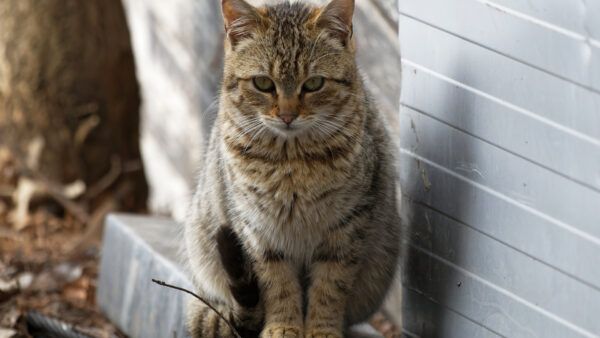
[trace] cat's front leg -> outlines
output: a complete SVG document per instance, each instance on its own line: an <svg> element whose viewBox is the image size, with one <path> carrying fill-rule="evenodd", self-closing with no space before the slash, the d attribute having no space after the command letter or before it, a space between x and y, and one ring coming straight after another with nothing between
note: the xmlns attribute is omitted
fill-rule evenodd
<svg viewBox="0 0 600 338"><path fill-rule="evenodd" d="M308 292L308 307L305 322L305 338L339 338L343 337L345 311L347 306L349 292L355 279L358 267L358 260L359 254L356 247L349 246L346 252L337 252L330 247L316 254L310 268L311 282Z"/></svg>
<svg viewBox="0 0 600 338"><path fill-rule="evenodd" d="M298 278L297 270L296 266L284 258L282 254L267 251L257 258L256 265L256 272L261 288L265 311L265 327L261 334L262 338L294 338L303 336L303 321L301 287Z"/></svg>

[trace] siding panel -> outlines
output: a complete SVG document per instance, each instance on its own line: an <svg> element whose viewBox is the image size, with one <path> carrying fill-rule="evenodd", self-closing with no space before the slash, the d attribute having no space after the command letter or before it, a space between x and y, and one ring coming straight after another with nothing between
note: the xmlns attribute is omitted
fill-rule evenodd
<svg viewBox="0 0 600 338"><path fill-rule="evenodd" d="M533 210L484 186L476 184L462 176L456 175L429 161L405 150L400 154L400 163L406 171L410 166L410 171L405 172L401 182L409 198L427 205L444 214L450 215L459 221L465 223L494 238L510 245L587 283L596 287L600 287L600 269L596 269L584 264L573 264L581 260L592 262L600 255L600 247L597 243L583 238L574 232L559 226L539 213L532 213ZM407 186L418 181L412 188ZM498 263L492 260L492 264Z"/></svg>
<svg viewBox="0 0 600 338"><path fill-rule="evenodd" d="M493 1L485 1L492 6L500 6L514 10L519 12L534 19L542 21L541 24L545 24L559 27L582 36L597 40L600 40L600 20L597 19L600 14L600 1L596 0L592 1L576 1L578 2L559 0L531 0L527 1L519 0L497 0Z"/></svg>
<svg viewBox="0 0 600 338"><path fill-rule="evenodd" d="M439 337L443 336L450 337L479 337L494 338L503 336L496 332L440 304L429 298L422 293L412 289L406 288L402 291L405 305L405 318L403 330L407 337Z"/></svg>
<svg viewBox="0 0 600 338"><path fill-rule="evenodd" d="M399 1L400 12L406 15L418 18L427 23L507 56L579 84L600 91L600 45L585 39L564 34L516 16L511 12L504 11L489 5L485 1L471 0L424 0L420 1ZM458 16L462 20L455 20Z"/></svg>
<svg viewBox="0 0 600 338"><path fill-rule="evenodd" d="M600 331L600 324L592 313L600 313L600 290L567 275L531 256L476 230L476 228L456 221L427 207L407 200L409 210L413 210L412 229L410 241L415 246L429 251L438 257L459 266L517 297L525 299L541 308L565 319L574 324L592 331ZM536 276L547 276L542 284ZM583 306L573 307L569 304L580 304ZM489 264L495 260L498 264ZM561 293L555 293L558 288Z"/></svg>
<svg viewBox="0 0 600 338"><path fill-rule="evenodd" d="M471 182L484 186L514 201L516 207L530 210L534 209L538 212L548 216L549 221L578 235L584 240L588 240L600 246L600 228L597 223L600 218L600 193L584 187L513 154L467 134L423 114L406 107L401 107L400 123L416 125L410 134L404 132L401 136L401 146L406 149L411 149L416 155L426 158L456 175L463 176ZM503 128L501 124L496 128Z"/></svg>
<svg viewBox="0 0 600 338"><path fill-rule="evenodd" d="M558 127L562 126L566 131L596 144L600 142L600 95L523 64L422 23L406 16L402 16L399 25L402 58L489 95L508 105L514 106L531 113L532 117L539 117L541 123L551 124ZM403 88L409 86L406 82Z"/></svg>
<svg viewBox="0 0 600 338"><path fill-rule="evenodd" d="M433 255L429 252L417 247L411 247L408 252L411 264L415 264L417 269L421 266L428 266L431 272L428 278L428 282L421 280L408 281L406 287L421 292L426 298L439 299L441 304L490 329L504 336L515 337L595 337L594 334L546 311L525 299L516 296L486 281L478 276ZM406 269L409 271L414 268L409 264ZM442 336L446 336L448 332L440 332ZM457 282L462 286L457 288Z"/></svg>
<svg viewBox="0 0 600 338"><path fill-rule="evenodd" d="M476 92L466 89L444 77L428 71L428 69L405 60L403 67L404 82L411 85L404 85L403 105L428 114L434 118L521 157L596 191L600 191L600 156L586 156L600 151L600 146L583 138L577 137L550 124L541 123L538 119L523 113L514 108L490 99ZM427 93L435 93L447 100L431 100ZM572 163L579 163L575 167ZM552 146L548 147L550 141Z"/></svg>
<svg viewBox="0 0 600 338"><path fill-rule="evenodd" d="M400 139L399 159L403 199L402 219L406 229L406 252L402 274L404 326L407 335L430 337L600 337L600 270L596 261L600 255L600 42L600 0L573 3L556 0L517 1L513 0L407 0L399 2L399 31L403 77L399 117Z"/></svg>

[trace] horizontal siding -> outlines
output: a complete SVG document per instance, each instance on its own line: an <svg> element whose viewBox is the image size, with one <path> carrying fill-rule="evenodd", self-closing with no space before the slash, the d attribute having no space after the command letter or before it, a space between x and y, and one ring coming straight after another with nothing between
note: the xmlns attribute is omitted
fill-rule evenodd
<svg viewBox="0 0 600 338"><path fill-rule="evenodd" d="M548 28L516 16L511 12L504 11L488 5L487 1L475 0L423 0L419 1L400 1L400 12L408 16L415 17L434 26L524 63L578 84L600 92L600 44L593 43L584 37L578 38ZM458 16L462 20L455 20Z"/></svg>
<svg viewBox="0 0 600 338"><path fill-rule="evenodd" d="M421 66L495 98L499 101L518 108L545 123L561 128L570 133L598 145L600 140L600 95L492 51L408 17L402 15L399 30L402 58L413 63ZM403 88L402 96L406 95Z"/></svg>
<svg viewBox="0 0 600 338"><path fill-rule="evenodd" d="M496 100L491 99L471 88L405 59L402 67L405 82L411 84L404 87L404 105L418 111L423 112L440 121L513 154L587 187L593 191L600 191L600 157L586 156L600 151L600 144L578 136L552 124L540 122L538 118L522 112L517 108ZM439 94L448 100L431 100L428 96L418 95L428 90ZM552 147L548 147L548 141L552 142Z"/></svg>
<svg viewBox="0 0 600 338"><path fill-rule="evenodd" d="M460 267L443 260L427 251L417 248L411 247L408 252L410 263L406 268L409 272L413 268L418 269L422 266L427 266L432 274L424 276L423 280L407 281L407 288L417 290L426 297L439 300L441 304L450 308L484 327L503 336L514 337L594 337L594 334L571 323L539 307L525 299L515 296L509 292ZM449 336L447 332L440 332L440 336ZM462 286L457 288L457 282ZM438 285L447 286L442 288ZM466 337L462 335L455 337Z"/></svg>
<svg viewBox="0 0 600 338"><path fill-rule="evenodd" d="M546 25L558 30L567 30L562 33L582 36L597 40L600 40L600 20L598 20L600 13L600 1L596 0L590 1L539 0L531 0L527 1L519 0L495 0L486 2L489 6L516 11L541 25Z"/></svg>
<svg viewBox="0 0 600 338"><path fill-rule="evenodd" d="M399 37L402 54L402 89L399 118L401 148L399 158L403 199L402 215L406 229L406 253L403 270L403 325L407 336L446 337L600 337L600 270L596 262L600 254L600 43L600 26L591 17L599 18L600 0L569 4L563 1L469 0L408 0L399 2Z"/></svg>
<svg viewBox="0 0 600 338"><path fill-rule="evenodd" d="M593 328L594 332L600 330L600 324L592 313L600 313L600 290L558 271L552 266L488 235L475 228L444 215L422 204L408 200L408 209L413 211L413 225L410 239L412 246L427 251L451 264L455 264L507 292L507 298L516 301L523 298L536 306L529 306L529 312L538 312L537 306L576 325ZM543 283L537 282L537 276L546 276ZM564 304L583 304L577 307L569 307ZM456 282L447 287L456 288ZM499 264L489 264L494 260ZM560 287L560 293L555 292Z"/></svg>
<svg viewBox="0 0 600 338"><path fill-rule="evenodd" d="M479 324L457 312L441 304L419 291L405 287L402 291L404 302L404 322L403 331L407 337L478 337L486 337L493 338L502 336L490 329Z"/></svg>
<svg viewBox="0 0 600 338"><path fill-rule="evenodd" d="M458 176L464 176L469 184L476 184L492 190L497 198L508 201L514 207L536 215L547 222L551 227L570 232L585 241L598 245L600 250L600 227L598 223L600 219L600 193L589 189L529 161L438 121L424 114L406 107L402 107L400 117L402 123L416 125L411 134L405 133L400 136L403 147L410 149L418 156L423 157ZM560 194L554 193L560 190Z"/></svg>

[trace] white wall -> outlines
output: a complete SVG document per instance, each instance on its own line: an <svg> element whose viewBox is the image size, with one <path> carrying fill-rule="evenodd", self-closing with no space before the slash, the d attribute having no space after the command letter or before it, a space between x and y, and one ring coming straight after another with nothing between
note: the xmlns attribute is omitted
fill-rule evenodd
<svg viewBox="0 0 600 338"><path fill-rule="evenodd" d="M520 0L400 0L399 28L403 76L400 113L401 173L404 192L403 218L408 228L407 252L403 277L405 334L430 337L600 337L600 140L600 1Z"/></svg>

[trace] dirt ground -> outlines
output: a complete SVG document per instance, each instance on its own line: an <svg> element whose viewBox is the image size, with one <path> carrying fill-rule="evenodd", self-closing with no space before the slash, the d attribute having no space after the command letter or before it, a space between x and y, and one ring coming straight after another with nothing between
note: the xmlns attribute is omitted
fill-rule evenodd
<svg viewBox="0 0 600 338"><path fill-rule="evenodd" d="M127 182L118 182L117 177L101 182L101 187L82 187L76 183L66 186L59 186L36 175L22 170L7 150L0 147L0 338L41 336L46 337L126 337L101 314L95 305L95 294L98 271L99 249L103 216L110 211L144 212L144 210L132 210L135 203L127 193ZM389 323L382 314L377 314L371 323L387 337L399 337L399 330ZM54 328L60 327L63 322L71 325L64 335L47 333ZM96 191L91 199L85 196L88 190ZM118 199L114 199L115 194L121 194ZM120 184L125 188L112 187Z"/></svg>
<svg viewBox="0 0 600 338"><path fill-rule="evenodd" d="M95 294L98 265L102 217L108 212L116 210L128 211L127 205L134 204L129 200L134 192L130 189L120 190L126 192L117 200L113 199L114 194L113 185L130 186L125 182L118 182L118 177L103 181L101 187L83 187L80 182L62 186L44 180L41 176L23 169L7 149L0 147L0 338L36 336L36 326L58 326L56 320L72 324L70 336L109 337L125 337L95 308ZM85 193L95 188L93 196ZM45 337L60 336L46 333ZM37 332L45 332L43 328Z"/></svg>

